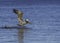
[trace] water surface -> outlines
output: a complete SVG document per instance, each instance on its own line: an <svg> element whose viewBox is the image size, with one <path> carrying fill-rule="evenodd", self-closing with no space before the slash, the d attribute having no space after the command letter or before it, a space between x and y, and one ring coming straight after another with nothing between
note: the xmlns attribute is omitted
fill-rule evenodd
<svg viewBox="0 0 60 43"><path fill-rule="evenodd" d="M26 6L24 7L19 7L21 8L17 7L16 9L18 9L24 12L24 16L23 17L24 19L28 18L32 23L33 24L29 24L23 27L18 28L17 23L18 25L17 17L18 16L14 14L12 10L14 8L10 7L12 8L5 8L7 7L3 8L0 8L0 28L1 26L0 31L0 43L60 43L60 6ZM12 28L1 28L5 26L9 26Z"/></svg>

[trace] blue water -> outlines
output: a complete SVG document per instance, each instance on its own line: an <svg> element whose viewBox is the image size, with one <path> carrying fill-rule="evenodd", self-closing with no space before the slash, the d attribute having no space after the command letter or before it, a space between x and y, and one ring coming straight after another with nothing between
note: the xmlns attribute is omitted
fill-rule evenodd
<svg viewBox="0 0 60 43"><path fill-rule="evenodd" d="M36 6L28 6L14 7L1 7L0 10L0 28L1 26L0 31L0 43L60 43L60 6L52 6L54 5L46 6L38 6L34 5ZM18 22L17 19L17 15L13 13L12 9L14 8L18 9L24 12L24 16L23 17L24 19L28 18L31 22L33 24L29 24L25 25L25 27L16 28L19 26L17 26ZM5 26L9 26L12 28L1 28Z"/></svg>

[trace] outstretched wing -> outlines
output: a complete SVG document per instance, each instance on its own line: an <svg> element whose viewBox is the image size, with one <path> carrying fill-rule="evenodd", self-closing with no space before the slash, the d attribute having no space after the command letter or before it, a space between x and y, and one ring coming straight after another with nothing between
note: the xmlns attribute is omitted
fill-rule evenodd
<svg viewBox="0 0 60 43"><path fill-rule="evenodd" d="M15 9L13 9L13 12L17 14L17 15L20 20L24 20L22 19L23 17L23 12Z"/></svg>

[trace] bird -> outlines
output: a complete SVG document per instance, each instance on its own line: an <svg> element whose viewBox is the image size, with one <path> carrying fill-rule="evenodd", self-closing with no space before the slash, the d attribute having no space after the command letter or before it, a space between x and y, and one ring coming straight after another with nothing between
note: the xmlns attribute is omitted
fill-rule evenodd
<svg viewBox="0 0 60 43"><path fill-rule="evenodd" d="M18 25L21 26L23 26L27 24L31 24L32 23L28 20L30 19L25 19L24 21L23 16L23 12L19 10L15 9L13 9L13 11L16 15L17 14L18 19L19 23Z"/></svg>

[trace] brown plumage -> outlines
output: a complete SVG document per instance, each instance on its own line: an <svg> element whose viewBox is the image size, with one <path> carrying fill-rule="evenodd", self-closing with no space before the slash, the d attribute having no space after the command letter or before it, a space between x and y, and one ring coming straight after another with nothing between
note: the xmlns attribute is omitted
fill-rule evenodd
<svg viewBox="0 0 60 43"><path fill-rule="evenodd" d="M15 9L13 9L13 11L16 15L17 13L19 24L20 25L24 25L30 23L28 19L25 19L25 22L23 19L23 12Z"/></svg>

